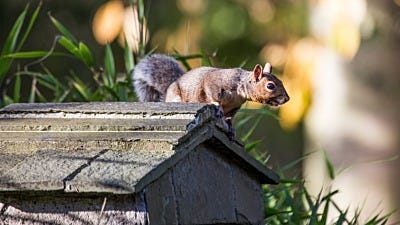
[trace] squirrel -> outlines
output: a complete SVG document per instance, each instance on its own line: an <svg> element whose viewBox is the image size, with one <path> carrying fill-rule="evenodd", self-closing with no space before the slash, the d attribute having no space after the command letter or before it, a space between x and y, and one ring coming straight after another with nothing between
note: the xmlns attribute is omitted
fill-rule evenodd
<svg viewBox="0 0 400 225"><path fill-rule="evenodd" d="M282 82L273 74L271 65L268 63L263 67L257 63L252 72L239 68L224 69L212 67L202 67L196 68L184 73L177 60L169 56L157 54L152 54L141 60L136 66L132 74L133 85L139 101L155 102L159 101L172 102L189 102L212 103L220 106L227 122L231 125L231 121L234 115L245 101L252 101L273 106L278 106L287 102L289 98Z"/></svg>

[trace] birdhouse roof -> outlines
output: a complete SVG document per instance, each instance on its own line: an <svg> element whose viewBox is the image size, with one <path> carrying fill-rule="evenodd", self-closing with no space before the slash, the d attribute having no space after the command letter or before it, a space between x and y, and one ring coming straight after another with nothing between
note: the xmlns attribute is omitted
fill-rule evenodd
<svg viewBox="0 0 400 225"><path fill-rule="evenodd" d="M213 105L178 103L140 103L102 102L100 103L12 104L0 110L0 192L16 192L25 191L36 192L51 191L125 194L138 192L157 179L202 143L207 143L213 151L217 151L226 156L264 183L274 184L279 182L279 176L246 153L241 143L235 139L231 140L228 136L229 129L221 116L217 107Z"/></svg>

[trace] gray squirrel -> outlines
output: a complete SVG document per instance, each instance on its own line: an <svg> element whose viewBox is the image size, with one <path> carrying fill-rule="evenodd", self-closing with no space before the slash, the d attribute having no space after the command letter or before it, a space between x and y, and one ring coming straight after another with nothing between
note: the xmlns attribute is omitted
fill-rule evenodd
<svg viewBox="0 0 400 225"><path fill-rule="evenodd" d="M209 103L220 105L227 121L230 121L237 111L245 101L252 101L273 106L278 106L287 102L289 97L281 81L273 74L271 65L268 62L263 69L261 65L257 64L252 72L240 68L224 69L212 67L201 67L193 69L185 73L175 59L169 56L157 54L153 54L141 60L136 66L132 75L133 85L139 101L152 102L164 101L167 102L192 102Z"/></svg>

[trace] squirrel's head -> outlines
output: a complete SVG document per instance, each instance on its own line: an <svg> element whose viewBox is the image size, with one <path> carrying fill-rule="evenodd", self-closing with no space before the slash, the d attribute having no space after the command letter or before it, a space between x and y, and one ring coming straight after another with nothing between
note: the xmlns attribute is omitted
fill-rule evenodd
<svg viewBox="0 0 400 225"><path fill-rule="evenodd" d="M263 69L261 65L257 64L254 69L252 73L251 82L255 82L253 93L251 99L254 101L273 106L279 106L285 103L290 99L286 91L282 82L276 76L272 74L272 68L270 64L266 63Z"/></svg>

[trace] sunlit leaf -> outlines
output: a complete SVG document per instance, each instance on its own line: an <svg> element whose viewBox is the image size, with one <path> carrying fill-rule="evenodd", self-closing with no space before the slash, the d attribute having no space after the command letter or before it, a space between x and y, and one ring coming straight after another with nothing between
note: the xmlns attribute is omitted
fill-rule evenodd
<svg viewBox="0 0 400 225"><path fill-rule="evenodd" d="M80 95L87 101L90 101L91 99L91 95L92 95L88 86L81 80L77 77L74 77L73 81L72 82L73 87L77 90Z"/></svg>
<svg viewBox="0 0 400 225"><path fill-rule="evenodd" d="M134 60L132 51L127 41L125 40L124 54L125 68L127 73L130 74L134 67Z"/></svg>
<svg viewBox="0 0 400 225"><path fill-rule="evenodd" d="M115 66L114 59L111 47L109 44L107 44L105 50L105 62L104 60L106 74L109 82L109 86L112 86L114 82L115 74Z"/></svg>
<svg viewBox="0 0 400 225"><path fill-rule="evenodd" d="M262 140L255 140L257 141L253 141L251 142L246 144L245 147L246 152L249 152L254 150L258 145L261 141Z"/></svg>
<svg viewBox="0 0 400 225"><path fill-rule="evenodd" d="M78 47L69 39L64 36L61 36L58 41L60 45L61 45L68 51L78 58L80 59L81 57Z"/></svg>
<svg viewBox="0 0 400 225"><path fill-rule="evenodd" d="M79 45L79 51L81 58L87 66L92 67L94 63L93 55L89 49L84 43L80 42Z"/></svg>
<svg viewBox="0 0 400 225"><path fill-rule="evenodd" d="M28 102L31 103L35 102L35 96L36 84L37 82L36 77L33 77L31 85L30 93L29 95Z"/></svg>

